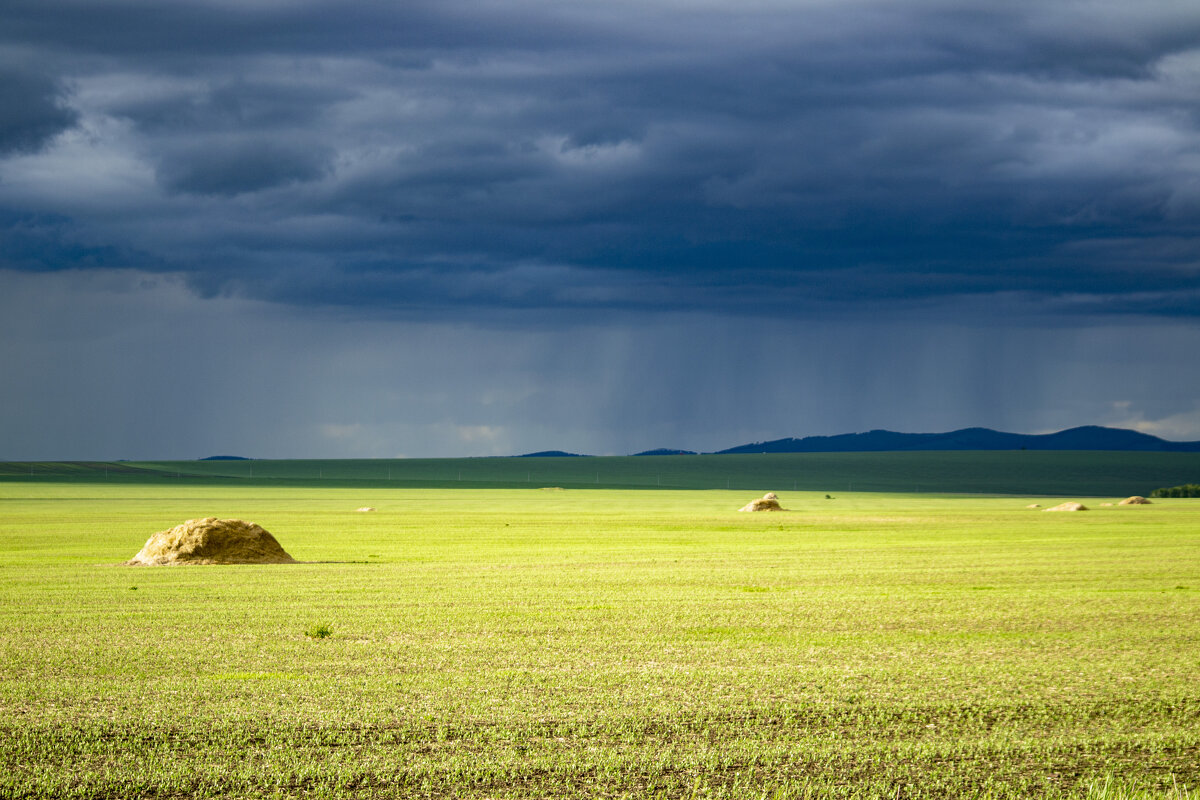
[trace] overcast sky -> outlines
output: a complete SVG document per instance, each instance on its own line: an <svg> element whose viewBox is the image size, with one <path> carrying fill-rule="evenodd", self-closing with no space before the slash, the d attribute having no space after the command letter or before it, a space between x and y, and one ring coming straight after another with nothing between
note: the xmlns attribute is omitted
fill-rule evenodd
<svg viewBox="0 0 1200 800"><path fill-rule="evenodd" d="M978 425L1032 434L1090 423L1130 427L1173 439L1200 440L1200 5L1193 0L751 0L294 2L290 0L0 0L0 459L196 458L220 453L293 458L494 455L553 449L601 454L669 447L711 451L755 440L868 430L939 431Z"/></svg>

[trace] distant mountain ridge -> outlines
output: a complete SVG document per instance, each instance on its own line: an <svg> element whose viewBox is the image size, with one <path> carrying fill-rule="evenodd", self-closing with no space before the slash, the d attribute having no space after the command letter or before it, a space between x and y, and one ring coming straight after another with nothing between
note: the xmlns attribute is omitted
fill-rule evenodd
<svg viewBox="0 0 1200 800"><path fill-rule="evenodd" d="M1013 450L1183 452L1200 452L1200 441L1176 442L1132 430L1099 426L1082 426L1046 434L1016 434L980 427L974 427L941 433L904 433L882 430L826 436L793 437L741 445L711 453L665 448L642 451L634 456L712 455L737 454L917 451L980 451ZM518 457L583 457L584 454L550 450L524 454Z"/></svg>
<svg viewBox="0 0 1200 800"><path fill-rule="evenodd" d="M742 445L719 451L715 454L900 451L972 450L1086 450L1176 452L1200 452L1200 442L1171 442L1152 435L1131 430L1096 426L1082 426L1048 434L1017 434L976 427L941 433L900 433L884 430L828 436L813 436L801 438L788 438Z"/></svg>

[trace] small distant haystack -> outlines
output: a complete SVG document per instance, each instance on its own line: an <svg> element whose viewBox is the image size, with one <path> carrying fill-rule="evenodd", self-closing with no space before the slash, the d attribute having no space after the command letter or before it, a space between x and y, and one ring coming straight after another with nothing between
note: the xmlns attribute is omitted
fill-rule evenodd
<svg viewBox="0 0 1200 800"><path fill-rule="evenodd" d="M1033 509L1041 508L1041 505L1037 503L1033 503L1026 506L1026 508Z"/></svg>
<svg viewBox="0 0 1200 800"><path fill-rule="evenodd" d="M373 508L375 507L365 506L357 509L356 508L356 512L363 512L361 513L373 512L377 509Z"/></svg>
<svg viewBox="0 0 1200 800"><path fill-rule="evenodd" d="M1151 501L1142 496L1132 496L1122 500L1117 505L1138 505L1151 504Z"/></svg>
<svg viewBox="0 0 1200 800"><path fill-rule="evenodd" d="M738 510L742 512L775 511L783 511L776 494L772 492L769 492L761 498L755 500Z"/></svg>
<svg viewBox="0 0 1200 800"><path fill-rule="evenodd" d="M1114 503L1108 502L1104 502L1099 504L1102 507L1112 507Z"/></svg>
<svg viewBox="0 0 1200 800"><path fill-rule="evenodd" d="M1071 512L1076 511L1084 511L1089 510L1086 506L1078 502L1065 502L1055 506L1044 510L1050 512L1067 511Z"/></svg>
<svg viewBox="0 0 1200 800"><path fill-rule="evenodd" d="M171 529L154 534L138 554L126 564L152 566L182 564L214 564L295 563L293 559L272 535L256 524L238 519L209 518L188 520Z"/></svg>

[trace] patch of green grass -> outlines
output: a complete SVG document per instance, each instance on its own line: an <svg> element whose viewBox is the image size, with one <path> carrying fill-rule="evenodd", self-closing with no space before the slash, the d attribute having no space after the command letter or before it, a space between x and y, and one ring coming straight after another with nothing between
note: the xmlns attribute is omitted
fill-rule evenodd
<svg viewBox="0 0 1200 800"><path fill-rule="evenodd" d="M780 493L789 514L739 514L746 492L445 490L23 483L0 484L0 797L256 796L279 797L1095 797L1192 799L1200 782L1200 698L1196 683L1200 593L1175 588L1200 585L1200 502L1181 500L1062 516L1023 508L1030 499L839 493ZM154 568L122 567L152 533L193 517L249 518L272 532L300 564ZM313 619L337 633L316 644L302 633Z"/></svg>
<svg viewBox="0 0 1200 800"><path fill-rule="evenodd" d="M1194 791L1173 781L1170 786L1148 785L1138 781L1127 781L1109 772L1101 779L1093 780L1087 787L1086 800L1194 800L1200 796L1200 792Z"/></svg>
<svg viewBox="0 0 1200 800"><path fill-rule="evenodd" d="M305 631L305 635L311 638L318 639L323 639L332 635L333 631L329 625L322 623L310 626Z"/></svg>

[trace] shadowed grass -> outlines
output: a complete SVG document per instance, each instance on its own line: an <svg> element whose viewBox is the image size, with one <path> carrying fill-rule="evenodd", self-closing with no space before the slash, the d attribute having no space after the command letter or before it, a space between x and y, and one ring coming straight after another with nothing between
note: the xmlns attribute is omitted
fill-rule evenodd
<svg viewBox="0 0 1200 800"><path fill-rule="evenodd" d="M1200 453L1111 452L1097 451L952 451L948 452L820 453L629 457L289 460L126 462L0 462L0 481L141 483L154 482L188 485L240 485L367 488L580 488L705 489L803 491L834 495L853 491L925 493L1058 494L1083 496L1149 494L1156 488L1193 480L1200 472Z"/></svg>

